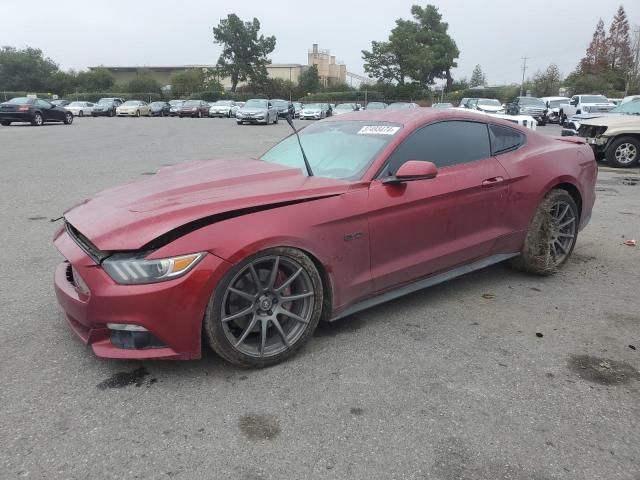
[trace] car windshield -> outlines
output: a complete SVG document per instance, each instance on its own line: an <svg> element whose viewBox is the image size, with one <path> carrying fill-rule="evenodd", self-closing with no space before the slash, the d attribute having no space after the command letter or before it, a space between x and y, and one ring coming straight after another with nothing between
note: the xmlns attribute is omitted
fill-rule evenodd
<svg viewBox="0 0 640 480"><path fill-rule="evenodd" d="M309 110L322 109L321 104L308 104L303 106L303 109Z"/></svg>
<svg viewBox="0 0 640 480"><path fill-rule="evenodd" d="M196 100L189 100L183 103L183 106L188 107L195 107L200 105L200 101Z"/></svg>
<svg viewBox="0 0 640 480"><path fill-rule="evenodd" d="M496 99L479 99L477 102L478 105L489 106L493 106L500 107L501 103Z"/></svg>
<svg viewBox="0 0 640 480"><path fill-rule="evenodd" d="M114 103L113 100L106 100L102 99L97 103L100 105L112 105Z"/></svg>
<svg viewBox="0 0 640 480"><path fill-rule="evenodd" d="M601 95L585 95L581 97L581 102L584 103L608 103L608 102L607 98Z"/></svg>
<svg viewBox="0 0 640 480"><path fill-rule="evenodd" d="M68 105L70 107L81 107L85 105L84 102L73 102Z"/></svg>
<svg viewBox="0 0 640 480"><path fill-rule="evenodd" d="M544 106L546 106L546 105L543 101L538 98L532 97L520 97L520 99L519 103L522 105Z"/></svg>
<svg viewBox="0 0 640 480"><path fill-rule="evenodd" d="M164 106L164 102L153 102L149 105L151 106L156 107L162 107Z"/></svg>
<svg viewBox="0 0 640 480"><path fill-rule="evenodd" d="M610 113L617 113L635 115L640 115L640 99L622 104L612 109Z"/></svg>
<svg viewBox="0 0 640 480"><path fill-rule="evenodd" d="M302 103L298 102L293 102L294 107L297 108L302 108Z"/></svg>
<svg viewBox="0 0 640 480"><path fill-rule="evenodd" d="M276 100L272 101L273 106L280 107L286 107L288 106L288 102L283 100Z"/></svg>
<svg viewBox="0 0 640 480"><path fill-rule="evenodd" d="M168 103L172 106L178 106L184 103L184 101L180 100L172 100Z"/></svg>
<svg viewBox="0 0 640 480"><path fill-rule="evenodd" d="M27 97L17 97L8 101L7 103L13 104L22 105L26 104L31 103L31 99Z"/></svg>
<svg viewBox="0 0 640 480"><path fill-rule="evenodd" d="M406 109L410 108L410 104L405 102L397 102L389 105L387 108L392 109Z"/></svg>
<svg viewBox="0 0 640 480"><path fill-rule="evenodd" d="M140 102L131 100L130 101L126 101L123 105L124 106L138 106Z"/></svg>
<svg viewBox="0 0 640 480"><path fill-rule="evenodd" d="M386 105L384 103L378 102L371 102L367 104L366 108L369 109L382 109L386 108Z"/></svg>
<svg viewBox="0 0 640 480"><path fill-rule="evenodd" d="M560 99L558 100L550 100L549 102L549 106L550 108L554 108L558 107L562 104L564 103L568 103L569 99Z"/></svg>
<svg viewBox="0 0 640 480"><path fill-rule="evenodd" d="M257 99L251 99L246 102L244 106L246 108L267 108L267 100Z"/></svg>
<svg viewBox="0 0 640 480"><path fill-rule="evenodd" d="M340 104L336 106L336 110L353 110L354 108L355 107L351 104Z"/></svg>
<svg viewBox="0 0 640 480"><path fill-rule="evenodd" d="M220 101L216 101L213 105L220 106L230 106L232 105L232 101L224 100L218 100Z"/></svg>
<svg viewBox="0 0 640 480"><path fill-rule="evenodd" d="M303 129L300 133L300 139L314 175L324 177L353 180L360 178L379 152L388 144L401 129L401 125L387 122L355 121L331 122L320 122ZM261 157L262 160L291 167L304 169L304 161L295 135L291 135L272 148Z"/></svg>

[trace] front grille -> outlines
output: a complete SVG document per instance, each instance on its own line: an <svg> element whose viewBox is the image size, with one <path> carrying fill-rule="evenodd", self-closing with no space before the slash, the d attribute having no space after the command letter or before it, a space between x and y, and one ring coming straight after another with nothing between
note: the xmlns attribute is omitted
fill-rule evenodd
<svg viewBox="0 0 640 480"><path fill-rule="evenodd" d="M87 238L68 222L65 222L65 228L70 237L74 240L79 247L97 263L101 263L101 261L108 257L109 253L100 250L96 247Z"/></svg>

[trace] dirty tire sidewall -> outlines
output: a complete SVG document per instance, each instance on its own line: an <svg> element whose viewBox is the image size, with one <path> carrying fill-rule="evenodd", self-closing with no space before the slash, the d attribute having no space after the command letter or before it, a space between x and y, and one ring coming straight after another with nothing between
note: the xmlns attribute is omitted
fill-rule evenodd
<svg viewBox="0 0 640 480"><path fill-rule="evenodd" d="M228 362L242 367L257 368L267 367L282 362L296 353L313 335L321 318L324 303L323 294L323 284L319 273L315 265L307 255L298 249L283 247L277 247L264 250L244 259L231 268L216 287L206 309L203 328L210 347L221 357ZM245 268L247 264L261 257L267 257L272 255L288 256L303 266L311 279L315 293L313 312L309 323L305 331L295 344L283 352L272 357L268 357L263 359L252 357L236 350L227 338L223 329L220 312L225 294L230 283L238 272Z"/></svg>
<svg viewBox="0 0 640 480"><path fill-rule="evenodd" d="M551 233L552 220L550 212L551 208L556 202L561 201L568 203L573 211L576 223L579 223L580 213L573 198L565 189L555 189L550 191L539 205L530 224L521 254L511 260L511 264L515 269L543 276L551 275L570 258L578 237L578 225L576 225L574 238L568 253L560 264L556 264L551 253L551 249L548 244Z"/></svg>

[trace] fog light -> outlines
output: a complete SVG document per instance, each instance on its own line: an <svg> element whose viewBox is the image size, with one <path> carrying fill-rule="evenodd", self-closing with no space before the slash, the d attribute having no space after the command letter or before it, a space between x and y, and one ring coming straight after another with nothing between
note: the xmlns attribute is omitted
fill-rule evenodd
<svg viewBox="0 0 640 480"><path fill-rule="evenodd" d="M140 327L133 325L122 325L128 327L137 327L143 330L116 329L110 328L110 341L115 347L123 349L135 349L158 348L166 347L166 345L156 338L148 331ZM114 325L117 326L121 326L119 323ZM115 324L108 324L109 326Z"/></svg>

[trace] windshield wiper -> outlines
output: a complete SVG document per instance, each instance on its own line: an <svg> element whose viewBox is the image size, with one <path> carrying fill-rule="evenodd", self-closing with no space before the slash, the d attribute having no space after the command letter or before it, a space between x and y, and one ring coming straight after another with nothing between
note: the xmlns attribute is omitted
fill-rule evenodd
<svg viewBox="0 0 640 480"><path fill-rule="evenodd" d="M287 122L293 130L297 138L302 154L306 169L309 177L313 176L312 170L307 158L304 150L297 130L294 125L290 115L287 113L286 120Z"/></svg>

